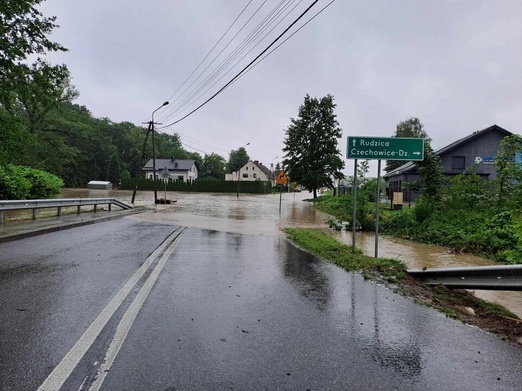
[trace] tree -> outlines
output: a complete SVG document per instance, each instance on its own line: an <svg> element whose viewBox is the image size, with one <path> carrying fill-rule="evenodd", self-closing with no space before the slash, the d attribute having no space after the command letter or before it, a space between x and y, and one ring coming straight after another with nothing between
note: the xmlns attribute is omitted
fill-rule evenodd
<svg viewBox="0 0 522 391"><path fill-rule="evenodd" d="M10 83L10 91L7 93L0 94L0 104L12 115L23 119L27 128L32 135L40 131L51 130L46 122L51 111L58 108L60 104L66 102L70 103L79 96L78 92L70 82L70 73L65 65L52 66L46 62L39 59L33 65L20 64L11 76Z"/></svg>
<svg viewBox="0 0 522 391"><path fill-rule="evenodd" d="M429 141L425 140L424 143L424 160L416 162L417 169L421 178L417 181L405 183L402 185L406 188L422 192L422 198L433 205L434 207L440 203L446 178L443 172L441 160L440 158L431 147Z"/></svg>
<svg viewBox="0 0 522 391"><path fill-rule="evenodd" d="M26 132L20 119L13 117L0 107L0 166L6 165L9 163L19 163L27 156L27 146L34 143L34 137L31 137L28 132Z"/></svg>
<svg viewBox="0 0 522 391"><path fill-rule="evenodd" d="M221 156L215 153L209 154L211 155L205 154L200 172L198 177L205 178L214 178L219 180L223 180L225 175L226 167L226 160Z"/></svg>
<svg viewBox="0 0 522 391"><path fill-rule="evenodd" d="M338 127L339 124L334 113L335 104L333 96L328 95L320 99L312 98L307 94L298 112L298 119L291 118L291 124L285 131L286 136L284 141L285 145L282 151L286 153L283 163L292 180L300 184L313 193L313 197L317 198L317 190L321 187L334 188L333 179L340 179L345 178L341 171L344 166L344 161L340 158L341 153L338 147L338 140L342 135L342 129Z"/></svg>
<svg viewBox="0 0 522 391"><path fill-rule="evenodd" d="M230 153L229 160L227 164L227 171L232 172L236 172L250 160L250 158L245 148L241 147L236 150L232 150Z"/></svg>
<svg viewBox="0 0 522 391"><path fill-rule="evenodd" d="M35 147L42 138L33 137L37 131L45 128L44 120L49 118L49 114L59 106L60 102L69 101L78 95L70 84L70 76L66 66L52 66L38 57L32 65L27 64L28 57L44 55L48 52L68 50L59 44L46 38L57 25L55 23L56 17L45 17L35 8L43 0L29 0L7 1L0 1L0 109L1 113L0 130L2 137L2 163L19 162L27 155L27 149ZM25 150L21 150L22 145Z"/></svg>
<svg viewBox="0 0 522 391"><path fill-rule="evenodd" d="M5 81L10 74L17 66L20 61L26 60L28 56L33 54L40 55L50 51L67 51L67 49L55 42L50 41L47 37L57 25L55 23L57 17L45 17L34 7L39 4L44 0L27 0L5 1L0 1L0 80Z"/></svg>
<svg viewBox="0 0 522 391"><path fill-rule="evenodd" d="M429 143L431 142L431 138L428 135L419 119L415 117L412 117L408 119L399 123L396 127L396 129L392 137L422 138ZM395 160L387 160L385 170L388 172L408 162L409 161Z"/></svg>
<svg viewBox="0 0 522 391"><path fill-rule="evenodd" d="M522 164L519 159L522 155L522 137L518 135L514 134L503 138L500 144L500 148L495 160L495 164L497 171L497 177L494 182L497 202L497 207L500 209L505 208L520 209L522 204Z"/></svg>

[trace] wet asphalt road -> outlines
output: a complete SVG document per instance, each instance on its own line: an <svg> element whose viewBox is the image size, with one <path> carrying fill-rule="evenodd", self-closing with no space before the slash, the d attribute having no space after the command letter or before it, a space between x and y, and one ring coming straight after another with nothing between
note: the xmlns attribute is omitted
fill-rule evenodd
<svg viewBox="0 0 522 391"><path fill-rule="evenodd" d="M493 336L444 317L429 308L422 307L382 287L304 253L279 236L258 236L175 226L124 218L7 243L0 244L0 390L62 389L67 390L502 390L520 390L522 382L522 350Z"/></svg>

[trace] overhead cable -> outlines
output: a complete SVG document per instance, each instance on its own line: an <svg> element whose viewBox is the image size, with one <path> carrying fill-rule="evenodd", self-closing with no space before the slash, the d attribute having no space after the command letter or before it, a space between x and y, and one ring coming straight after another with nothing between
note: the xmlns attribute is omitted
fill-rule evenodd
<svg viewBox="0 0 522 391"><path fill-rule="evenodd" d="M266 48L257 56L235 76L226 84L214 94L204 102L187 114L178 120L171 123L162 127L162 129L169 127L178 123L185 119L204 106L212 100L223 91L236 80L244 73L278 41L302 18L312 9L319 0L315 0L300 16L296 19Z"/></svg>
<svg viewBox="0 0 522 391"><path fill-rule="evenodd" d="M173 102L176 102L195 84L220 56L229 46L233 41L245 28L252 20L257 13L258 13L268 0L265 0L255 11L252 15L229 41L225 46L206 67L199 74L185 90L181 92L181 95ZM165 120L174 115L179 111L178 108L182 105L186 106L185 102L197 93L209 83L209 79L214 80L216 73L216 69L210 74L212 75L206 77L204 81L200 83L196 90L190 93L188 97L184 98L182 102L170 107L166 110ZM228 55L218 67L218 70L223 68L223 63L230 64L230 57L240 49L236 48L232 53ZM252 36L253 32L251 32L240 44L239 48ZM277 9L286 0L281 0L279 4L273 9ZM259 24L254 30L255 31L259 28ZM265 22L263 20L260 25Z"/></svg>
<svg viewBox="0 0 522 391"><path fill-rule="evenodd" d="M224 72L227 66L243 52L253 39L255 39L276 21L273 17L265 27L264 25L262 30L252 32L233 53L228 56L224 63L201 83L199 87L179 104L169 112L172 116L182 111L187 106L193 103L206 93L227 75L235 67L253 50L267 37L269 33L273 31L297 6L301 1L296 5L279 20L277 24L270 29L261 39L232 66L229 70L216 80L215 80L220 74ZM291 3L281 10L278 11L277 17L291 5ZM214 80L214 83L209 86L207 85ZM196 93L197 97L192 98ZM208 86L204 91L202 89ZM244 43L248 38L248 42ZM192 101L188 101L191 97ZM256 30L259 29L260 24ZM264 23L267 17L262 23Z"/></svg>

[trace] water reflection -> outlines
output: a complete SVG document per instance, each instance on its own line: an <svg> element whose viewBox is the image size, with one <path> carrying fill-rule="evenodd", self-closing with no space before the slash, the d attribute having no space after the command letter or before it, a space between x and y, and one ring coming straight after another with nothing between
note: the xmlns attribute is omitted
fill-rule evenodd
<svg viewBox="0 0 522 391"><path fill-rule="evenodd" d="M390 292L375 284L366 282L360 275L350 273L348 278L338 278L333 276L330 282L334 287L331 303L331 314L345 314L337 320L339 330L343 332L356 337L362 350L369 354L372 359L384 368L391 369L401 374L405 377L414 379L420 376L423 370L421 348L419 344L430 331L425 319L419 316L418 309L414 309L406 299L394 296Z"/></svg>
<svg viewBox="0 0 522 391"><path fill-rule="evenodd" d="M346 273L339 268L325 263L293 246L289 245L284 249L279 248L275 251L285 250L284 264L282 264L283 274L292 284L298 293L321 312L327 313L331 320L340 330L358 341L360 350L367 352L371 358L384 368L394 370L406 378L415 379L421 376L423 369L419 335L428 334L425 319L419 318L418 310L410 311L412 305L406 301L399 303L391 298L392 294L376 284L365 282L361 276L353 273Z"/></svg>
<svg viewBox="0 0 522 391"><path fill-rule="evenodd" d="M293 246L286 246L286 255L283 266L283 275L294 283L297 287L300 294L304 297L312 302L319 310L323 311L327 308L329 300L331 284L327 275L321 268L321 263L315 256L298 249Z"/></svg>
<svg viewBox="0 0 522 391"><path fill-rule="evenodd" d="M135 205L146 205L151 208L151 212L138 215L133 218L168 224L242 234L265 235L282 235L281 229L287 227L327 228L325 222L327 215L314 209L311 203L303 201L311 197L309 193L284 193L281 198L281 214L279 214L279 195L242 195L238 198L235 194L183 193L167 192L167 198L176 200L176 203L169 205L154 205L152 192L137 191ZM472 266L492 265L493 262L468 254L452 254L444 247L416 243L381 235L379 239L379 256L398 259L406 263L409 268ZM474 291L478 297L501 304L522 318L522 292ZM130 204L133 191L77 189L63 189L62 193L56 197L70 198L81 197L113 197ZM374 235L370 233L356 233L356 245L370 255L374 255ZM340 240L348 244L352 245L352 233L344 231L335 233Z"/></svg>

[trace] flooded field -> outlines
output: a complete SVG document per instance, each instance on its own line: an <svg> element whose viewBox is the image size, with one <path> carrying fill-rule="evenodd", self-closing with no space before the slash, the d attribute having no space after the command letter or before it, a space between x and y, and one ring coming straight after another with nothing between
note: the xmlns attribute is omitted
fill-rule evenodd
<svg viewBox="0 0 522 391"><path fill-rule="evenodd" d="M264 195L233 194L203 193L179 193L158 191L158 197L165 197L176 202L165 205L155 205L153 192L147 191L137 191L134 206L148 206L151 210L132 218L175 225L251 235L282 235L282 227L302 227L328 229L325 223L327 215L314 209L311 203L303 201L311 197L308 192ZM395 258L405 262L409 268L424 268L471 266L479 266L492 265L492 261L467 254L452 254L445 247L421 244L385 236L379 236L379 257ZM481 291L474 291L477 296L486 300L500 303L522 318L522 292ZM132 191L76 189L65 189L55 198L112 197L130 204L132 199ZM374 233L356 233L356 246L364 250L369 255L374 255L375 248ZM352 233L343 231L334 233L343 243L352 244Z"/></svg>

